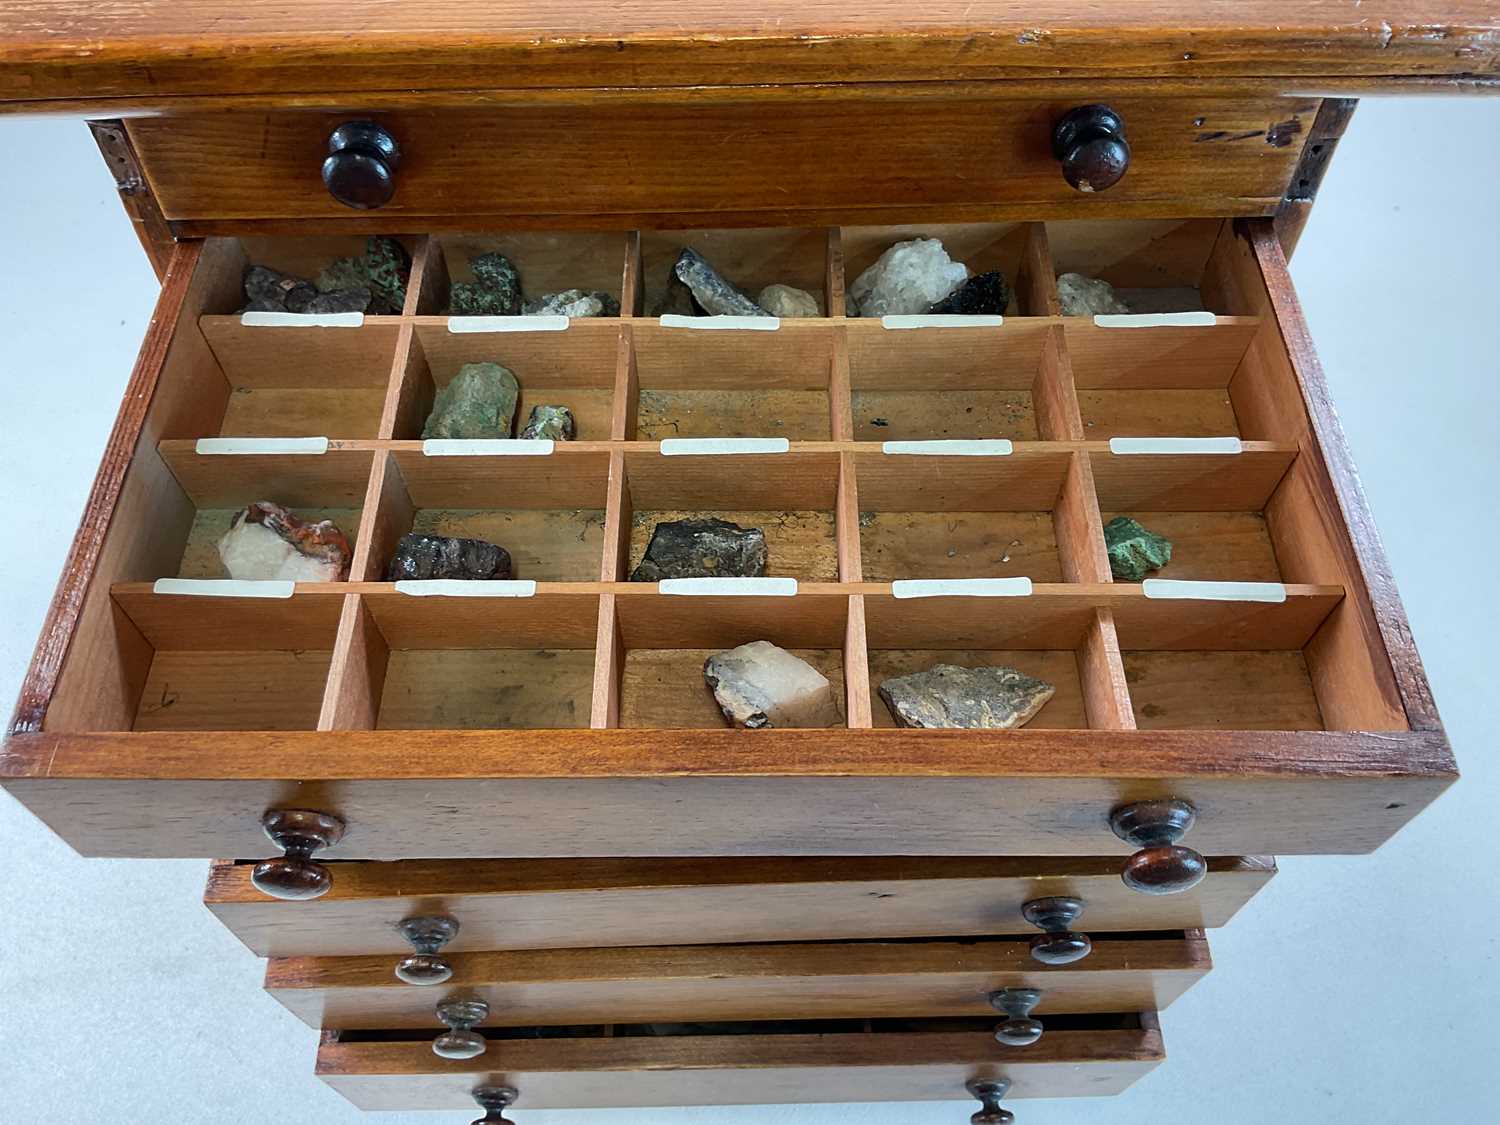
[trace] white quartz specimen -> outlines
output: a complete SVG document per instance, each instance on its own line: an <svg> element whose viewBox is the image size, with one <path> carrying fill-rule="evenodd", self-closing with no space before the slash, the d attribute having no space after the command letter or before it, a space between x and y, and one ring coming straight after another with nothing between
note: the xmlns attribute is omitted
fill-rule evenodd
<svg viewBox="0 0 1500 1125"><path fill-rule="evenodd" d="M1088 316L1098 314L1125 314L1130 311L1125 302L1118 297L1112 285L1101 279L1088 277L1075 273L1065 273L1058 276L1057 283L1062 316Z"/></svg>
<svg viewBox="0 0 1500 1125"><path fill-rule="evenodd" d="M756 303L769 314L782 318L814 318L820 316L819 304L815 296L805 290L782 284L772 284L761 290Z"/></svg>
<svg viewBox="0 0 1500 1125"><path fill-rule="evenodd" d="M888 315L917 315L927 313L932 305L942 300L964 283L968 275L965 265L951 260L940 240L928 238L900 242L887 249L875 263L858 276L847 292L850 300L861 317L880 317Z"/></svg>
<svg viewBox="0 0 1500 1125"><path fill-rule="evenodd" d="M220 559L232 579L245 581L274 580L301 582L340 581L347 573L351 554L347 540L331 521L302 522L277 505L266 502L258 502L236 514L229 529L217 544Z"/></svg>
<svg viewBox="0 0 1500 1125"><path fill-rule="evenodd" d="M842 721L829 680L801 658L763 639L711 656L704 664L704 675L726 719L737 728L820 728L840 725Z"/></svg>

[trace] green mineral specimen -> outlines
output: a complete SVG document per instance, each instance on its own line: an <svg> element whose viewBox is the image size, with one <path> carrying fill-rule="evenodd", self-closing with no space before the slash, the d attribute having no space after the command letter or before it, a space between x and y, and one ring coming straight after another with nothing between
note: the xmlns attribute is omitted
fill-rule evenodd
<svg viewBox="0 0 1500 1125"><path fill-rule="evenodd" d="M519 395L519 386L515 374L498 363L466 363L451 382L436 394L433 410L426 421L422 435L423 439L501 439L510 438Z"/></svg>
<svg viewBox="0 0 1500 1125"><path fill-rule="evenodd" d="M1159 569L1171 560L1172 545L1168 539L1150 531L1130 517L1118 516L1105 525L1104 534L1113 578L1131 582L1139 582L1151 571Z"/></svg>
<svg viewBox="0 0 1500 1125"><path fill-rule="evenodd" d="M471 282L456 282L451 287L450 302L452 315L513 315L521 312L522 294L519 273L509 259L499 252L489 252L471 259L470 266L475 280Z"/></svg>
<svg viewBox="0 0 1500 1125"><path fill-rule="evenodd" d="M372 296L369 312L399 314L404 304L405 290L410 264L404 247L395 239L372 235L367 241L365 254L359 256L336 259L323 268L315 280L316 288L323 293L368 289Z"/></svg>

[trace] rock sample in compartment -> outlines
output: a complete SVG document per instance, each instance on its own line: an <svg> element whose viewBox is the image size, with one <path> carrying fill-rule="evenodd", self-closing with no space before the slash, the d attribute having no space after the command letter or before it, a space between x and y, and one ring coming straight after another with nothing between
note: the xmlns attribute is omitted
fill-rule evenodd
<svg viewBox="0 0 1500 1125"><path fill-rule="evenodd" d="M296 582L322 582L341 581L347 577L353 553L348 539L331 520L303 521L282 506L269 501L256 501L233 516L228 530L217 545L221 561L231 578L238 580L288 580Z"/></svg>
<svg viewBox="0 0 1500 1125"><path fill-rule="evenodd" d="M970 278L946 297L932 306L930 312L934 314L965 315L1002 315L1011 300L1011 290L1002 272L997 270L976 275Z"/></svg>
<svg viewBox="0 0 1500 1125"><path fill-rule="evenodd" d="M1129 306L1116 294L1114 287L1106 281L1096 278L1091 278L1075 273L1065 273L1058 276L1057 283L1061 312L1065 316L1089 316L1099 314L1124 314L1130 312Z"/></svg>
<svg viewBox="0 0 1500 1125"><path fill-rule="evenodd" d="M505 548L483 540L410 533L401 538L387 568L386 581L445 579L472 580L509 580L512 576L512 560Z"/></svg>
<svg viewBox="0 0 1500 1125"><path fill-rule="evenodd" d="M572 441L576 433L574 416L568 407L559 405L537 405L532 407L527 422L519 435L521 439L537 440L546 439L557 441Z"/></svg>
<svg viewBox="0 0 1500 1125"><path fill-rule="evenodd" d="M619 315L620 306L613 296L603 291L587 292L574 288L523 302L521 312L526 315L560 315L570 317L614 317Z"/></svg>
<svg viewBox="0 0 1500 1125"><path fill-rule="evenodd" d="M710 315L723 315L765 317L771 315L749 297L719 275L713 267L697 251L684 247L674 265L673 273L687 288L696 302Z"/></svg>
<svg viewBox="0 0 1500 1125"><path fill-rule="evenodd" d="M1149 530L1131 517L1118 516L1104 526L1104 535L1113 578L1130 582L1139 582L1150 572L1165 566L1171 560L1172 544L1168 539Z"/></svg>
<svg viewBox="0 0 1500 1125"><path fill-rule="evenodd" d="M299 309L292 308L289 301L288 311L299 311L311 314L330 314L371 311L372 293L368 288L362 288L337 290L317 293Z"/></svg>
<svg viewBox="0 0 1500 1125"><path fill-rule="evenodd" d="M455 282L450 287L450 314L456 316L479 315L515 315L522 310L522 293L519 272L506 256L495 250L477 256L471 260L470 267L475 280L471 282Z"/></svg>
<svg viewBox="0 0 1500 1125"><path fill-rule="evenodd" d="M465 363L454 379L438 392L422 433L424 439L498 439L511 437L519 395L519 384L513 372L497 363Z"/></svg>
<svg viewBox="0 0 1500 1125"><path fill-rule="evenodd" d="M970 668L940 663L928 670L882 681L877 690L899 727L927 729L1011 729L1028 723L1055 694L1055 686L1007 666Z"/></svg>
<svg viewBox="0 0 1500 1125"><path fill-rule="evenodd" d="M630 581L653 582L665 579L708 577L761 577L766 575L768 556L764 532L758 528L746 528L715 517L664 522L656 525L643 559L630 576Z"/></svg>
<svg viewBox="0 0 1500 1125"><path fill-rule="evenodd" d="M399 314L404 307L406 285L410 270L410 260L404 246L395 239L383 236L372 236L367 239L365 254L334 260L320 272L314 283L318 291L324 294L347 293L362 290L369 292L368 312L372 314ZM321 311L350 311L329 309Z"/></svg>
<svg viewBox="0 0 1500 1125"><path fill-rule="evenodd" d="M874 264L860 274L846 292L849 302L861 317L924 314L964 284L968 277L966 265L951 260L941 241L929 238L898 242L883 252Z"/></svg>
<svg viewBox="0 0 1500 1125"><path fill-rule="evenodd" d="M804 660L763 639L712 655L704 664L704 677L727 721L734 727L753 729L770 728L821 728L841 725L842 719L829 680Z"/></svg>
<svg viewBox="0 0 1500 1125"><path fill-rule="evenodd" d="M248 303L241 311L308 313L366 312L373 296L368 287L357 285L351 288L323 292L306 280L264 266L254 265L246 269L243 284Z"/></svg>
<svg viewBox="0 0 1500 1125"><path fill-rule="evenodd" d="M778 283L765 287L758 296L757 303L768 314L781 318L815 318L821 316L818 300L813 294L795 287Z"/></svg>

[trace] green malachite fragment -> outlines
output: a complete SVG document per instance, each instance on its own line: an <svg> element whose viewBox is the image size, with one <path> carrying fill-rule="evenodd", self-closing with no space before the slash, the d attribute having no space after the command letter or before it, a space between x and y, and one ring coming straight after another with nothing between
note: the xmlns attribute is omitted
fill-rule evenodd
<svg viewBox="0 0 1500 1125"><path fill-rule="evenodd" d="M1149 530L1132 518L1120 515L1105 525L1104 532L1112 574L1115 579L1131 582L1139 582L1150 572L1165 566L1171 560L1172 544L1168 539Z"/></svg>

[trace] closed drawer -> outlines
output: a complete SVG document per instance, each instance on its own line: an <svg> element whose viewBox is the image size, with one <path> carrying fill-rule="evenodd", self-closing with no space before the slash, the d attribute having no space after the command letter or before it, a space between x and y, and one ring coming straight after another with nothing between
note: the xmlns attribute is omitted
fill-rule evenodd
<svg viewBox="0 0 1500 1125"><path fill-rule="evenodd" d="M395 978L393 957L276 958L267 965L265 990L311 1026L343 1029L438 1028L433 1006L450 995L481 999L489 1005L489 1022L503 1026L670 1021L722 1021L983 1015L995 1011L988 997L1000 989L1038 989L1042 996L1032 1015L1162 1010L1211 969L1208 946L1200 931L1097 939L1089 956L1070 965L1045 966L1033 960L1025 940L996 938L966 942L936 941L688 946L462 953L449 958L454 975L438 987L413 986Z"/></svg>
<svg viewBox="0 0 1500 1125"><path fill-rule="evenodd" d="M1036 934L1021 912L1026 903L1049 897L1077 897L1084 908L1070 929L1091 933L1222 926L1275 875L1275 862L1263 857L1212 858L1206 879L1188 892L1160 899L1146 899L1122 885L1120 860L1035 857L962 858L838 857L823 859L428 861L337 864L331 891L313 902L288 902L270 898L253 886L250 864L215 863L203 901L255 954L268 957L332 957L380 954L392 960L412 952L396 925L410 916L447 915L459 922L458 932L444 947L448 953L479 951L880 938Z"/></svg>
<svg viewBox="0 0 1500 1125"><path fill-rule="evenodd" d="M925 1101L968 1098L968 1081L1004 1079L1013 1098L1107 1096L1119 1093L1164 1060L1164 1048L1154 1013L1111 1017L1059 1017L1057 1027L1032 1046L1018 1049L997 1045L987 1021L811 1021L712 1027L717 1034L692 1034L693 1028L614 1025L559 1030L542 1039L536 1029L514 1029L478 1058L462 1062L436 1058L427 1042L385 1032L326 1033L318 1053L317 1074L359 1108L370 1110L472 1110L476 1085L507 1085L517 1089L519 1109L673 1106L836 1102Z"/></svg>

